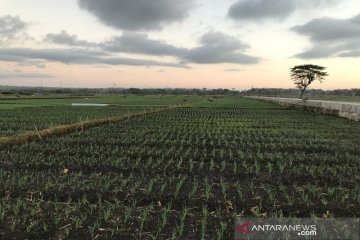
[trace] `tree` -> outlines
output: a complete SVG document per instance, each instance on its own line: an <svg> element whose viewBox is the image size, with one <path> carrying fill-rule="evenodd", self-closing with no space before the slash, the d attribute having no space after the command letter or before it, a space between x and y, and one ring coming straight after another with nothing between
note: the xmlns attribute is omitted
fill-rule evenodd
<svg viewBox="0 0 360 240"><path fill-rule="evenodd" d="M304 65L299 65L292 68L291 69L291 77L294 82L294 83L301 91L300 99L302 99L304 93L307 88L313 81L318 80L322 83L322 82L328 74L328 73L324 71L326 67L319 66L317 65L308 64Z"/></svg>

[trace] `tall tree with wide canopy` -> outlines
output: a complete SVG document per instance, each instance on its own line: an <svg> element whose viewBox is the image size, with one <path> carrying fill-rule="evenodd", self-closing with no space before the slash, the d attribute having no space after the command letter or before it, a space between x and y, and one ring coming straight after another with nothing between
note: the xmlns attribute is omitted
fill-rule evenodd
<svg viewBox="0 0 360 240"><path fill-rule="evenodd" d="M313 81L318 80L322 82L328 74L325 70L327 68L321 66L309 64L304 64L306 65L299 65L292 68L291 69L291 77L294 82L294 83L301 91L300 99L302 99L305 91L307 88Z"/></svg>

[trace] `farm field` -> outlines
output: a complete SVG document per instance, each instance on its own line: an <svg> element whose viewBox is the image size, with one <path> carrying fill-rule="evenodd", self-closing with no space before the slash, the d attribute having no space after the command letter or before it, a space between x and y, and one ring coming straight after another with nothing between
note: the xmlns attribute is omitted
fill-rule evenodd
<svg viewBox="0 0 360 240"><path fill-rule="evenodd" d="M103 119L118 116L126 115L132 113L157 110L166 108L170 106L190 104L204 101L204 98L197 97L181 96L113 96L83 97L72 97L64 98L54 95L55 96L37 98L33 97L26 99L10 98L0 99L0 137L11 136L27 131L35 131L53 127L59 125L64 125L96 119ZM100 103L109 104L109 107L73 107L69 105L72 103Z"/></svg>
<svg viewBox="0 0 360 240"><path fill-rule="evenodd" d="M108 107L81 107L59 106L30 107L11 109L6 109L0 110L0 137L11 136L27 131L34 131L53 127L59 125L64 125L96 119L103 119L118 116L126 115L131 113L149 111L165 108L167 106L119 106L113 105Z"/></svg>
<svg viewBox="0 0 360 240"><path fill-rule="evenodd" d="M297 217L360 217L360 211L360 123L339 118L286 108L270 103L238 98L220 98L212 102L196 99L190 107L180 107L70 134L17 145L11 145L0 151L0 238L9 239L176 239L233 239L235 216L270 217L292 216ZM41 112L36 116L44 122L51 117ZM66 108L59 107L59 115L66 112ZM121 110L115 114L122 114Z"/></svg>
<svg viewBox="0 0 360 240"><path fill-rule="evenodd" d="M183 104L185 98L187 103L192 103L197 102L203 100L203 98L194 96L150 96L125 95L121 96L115 95L82 96L76 96L64 95L54 94L56 95L32 96L23 96L19 97L9 96L4 96L0 97L0 109L9 109L29 107L56 106L60 106L69 105L72 103L94 103L109 104L118 106L131 105L168 105Z"/></svg>

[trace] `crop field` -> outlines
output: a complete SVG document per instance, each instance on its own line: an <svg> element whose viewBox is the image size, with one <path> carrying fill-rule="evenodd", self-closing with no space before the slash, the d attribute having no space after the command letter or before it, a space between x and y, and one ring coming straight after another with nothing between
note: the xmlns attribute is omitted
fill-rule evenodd
<svg viewBox="0 0 360 240"><path fill-rule="evenodd" d="M141 96L132 95L116 96L109 95L89 96L54 95L34 96L22 96L18 97L10 96L5 97L0 95L0 109L9 109L31 107L58 106L64 106L69 105L72 103L92 103L109 104L117 106L121 106L148 105L168 105L183 104L185 99L187 103L194 103L203 100L202 98L194 96L153 96L149 95Z"/></svg>
<svg viewBox="0 0 360 240"><path fill-rule="evenodd" d="M165 108L165 106L145 106L120 106L98 107L82 107L60 106L49 106L33 108L28 107L24 108L9 109L1 110L0 113L0 137L7 136L12 136L27 131L32 131L44 129L59 125L65 125L95 119L100 119L109 118L115 116L119 116L126 115L131 113L149 111Z"/></svg>
<svg viewBox="0 0 360 240"><path fill-rule="evenodd" d="M116 116L124 116L132 113L152 111L166 108L173 106L191 104L204 102L204 99L199 97L181 96L104 96L81 97L77 96L71 97L48 96L38 97L27 97L25 99L12 97L0 98L0 137L14 136L14 135L28 131L36 131L60 125L64 125L96 119L104 119ZM69 105L72 103L103 103L111 105L108 107L73 107Z"/></svg>
<svg viewBox="0 0 360 240"><path fill-rule="evenodd" d="M360 124L349 120L282 107L274 104L239 98L222 98L212 101L194 100L191 106L182 106L61 136L52 137L19 145L10 145L0 151L0 238L7 239L204 239L233 239L235 216L270 217L292 216L297 217L360 217ZM67 113L67 108L60 107L51 110L49 114L41 112L34 117L47 126L46 120L52 116L69 115L69 122L78 119L80 115ZM12 114L2 115L2 125L8 117L9 125L1 129L11 128ZM81 117L90 116L96 118L98 113L91 114L87 112ZM19 131L28 130L19 123ZM20 108L15 116L23 116ZM123 114L121 109L115 114ZM17 130L13 127L10 134Z"/></svg>

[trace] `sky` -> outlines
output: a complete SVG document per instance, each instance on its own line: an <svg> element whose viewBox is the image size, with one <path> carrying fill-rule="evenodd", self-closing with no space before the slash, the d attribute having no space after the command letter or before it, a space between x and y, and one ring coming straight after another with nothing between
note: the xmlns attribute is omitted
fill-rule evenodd
<svg viewBox="0 0 360 240"><path fill-rule="evenodd" d="M0 0L0 85L24 86L72 87L106 88L110 87L165 88L225 88L242 90L252 88L294 88L295 86L290 78L290 68L297 65L308 64L315 64L327 67L328 76L323 83L314 82L310 88L323 89L360 88L360 0L184 0L180 1L168 0L46 0Z"/></svg>

